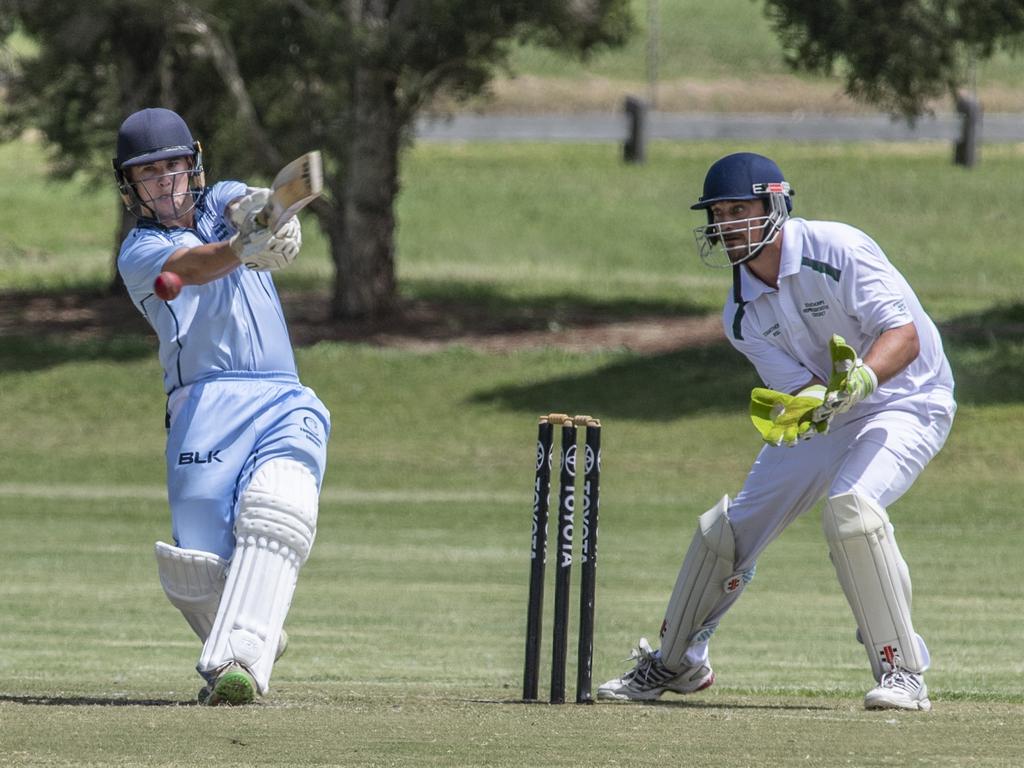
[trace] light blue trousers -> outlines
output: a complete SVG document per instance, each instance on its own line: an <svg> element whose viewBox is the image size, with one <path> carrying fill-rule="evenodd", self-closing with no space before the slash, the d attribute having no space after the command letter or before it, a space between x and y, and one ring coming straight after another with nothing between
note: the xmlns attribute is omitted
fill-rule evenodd
<svg viewBox="0 0 1024 768"><path fill-rule="evenodd" d="M234 373L195 383L172 393L168 401L169 424L166 456L168 492L174 542L181 548L204 550L229 560L236 546L233 531L238 499L256 469L272 459L288 458L305 464L321 485L326 464L326 449L330 428L330 413L313 392L292 375Z"/></svg>

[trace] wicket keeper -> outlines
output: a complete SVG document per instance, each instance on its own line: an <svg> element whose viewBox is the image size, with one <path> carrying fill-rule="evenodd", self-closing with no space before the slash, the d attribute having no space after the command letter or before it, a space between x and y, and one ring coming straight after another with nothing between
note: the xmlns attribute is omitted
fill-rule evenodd
<svg viewBox="0 0 1024 768"><path fill-rule="evenodd" d="M857 641L863 644L875 683L864 698L867 709L930 710L924 675L930 664L929 650L911 619L911 574L897 544L888 510L910 487L947 440L956 408L953 379L938 331L907 282L870 237L849 225L791 217L793 191L774 161L746 151L721 158L707 172L701 197L691 208L706 212L707 222L695 230L701 258L708 265L730 268L733 280L723 312L723 328L732 345L752 362L765 386L752 391L749 415L765 442L737 496L724 496L701 516L664 614L658 651L641 637L633 669L599 687L598 698L617 700L653 700L666 691L688 694L708 688L716 680L709 659L709 640L722 618L754 576L756 558L789 524L824 498L823 530L837 578L854 614Z"/></svg>

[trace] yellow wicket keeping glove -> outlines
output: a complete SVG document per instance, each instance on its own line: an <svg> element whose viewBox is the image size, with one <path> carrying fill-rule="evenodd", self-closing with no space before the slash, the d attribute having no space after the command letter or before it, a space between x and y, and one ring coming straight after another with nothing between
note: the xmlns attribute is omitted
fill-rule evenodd
<svg viewBox="0 0 1024 768"><path fill-rule="evenodd" d="M829 343L832 367L825 397L826 406L838 413L849 411L853 406L874 392L878 386L877 377L873 370L860 359L854 349L840 336L834 334Z"/></svg>
<svg viewBox="0 0 1024 768"><path fill-rule="evenodd" d="M834 412L823 404L826 388L818 384L805 388L795 396L765 388L752 389L750 411L751 420L765 442L775 446L795 446L799 440L809 439L819 434L827 433L830 419Z"/></svg>

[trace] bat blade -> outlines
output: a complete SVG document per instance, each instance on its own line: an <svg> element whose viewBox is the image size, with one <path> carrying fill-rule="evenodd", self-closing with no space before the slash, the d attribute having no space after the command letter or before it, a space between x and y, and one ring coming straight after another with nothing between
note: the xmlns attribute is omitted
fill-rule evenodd
<svg viewBox="0 0 1024 768"><path fill-rule="evenodd" d="M267 204L256 216L257 223L276 232L285 222L322 193L323 183L322 159L320 151L311 151L295 159L282 168L274 178L271 188L271 196Z"/></svg>

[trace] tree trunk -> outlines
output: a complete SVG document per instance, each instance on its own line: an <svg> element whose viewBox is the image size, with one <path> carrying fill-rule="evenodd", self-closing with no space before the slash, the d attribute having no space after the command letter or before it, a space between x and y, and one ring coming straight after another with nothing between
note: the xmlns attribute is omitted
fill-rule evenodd
<svg viewBox="0 0 1024 768"><path fill-rule="evenodd" d="M394 236L395 230L394 204L398 193L398 170L400 137L402 128L393 73L363 62L357 65L353 80L352 140L344 202L344 247L332 249L336 266L333 314L336 318L379 317L394 311L397 301Z"/></svg>

